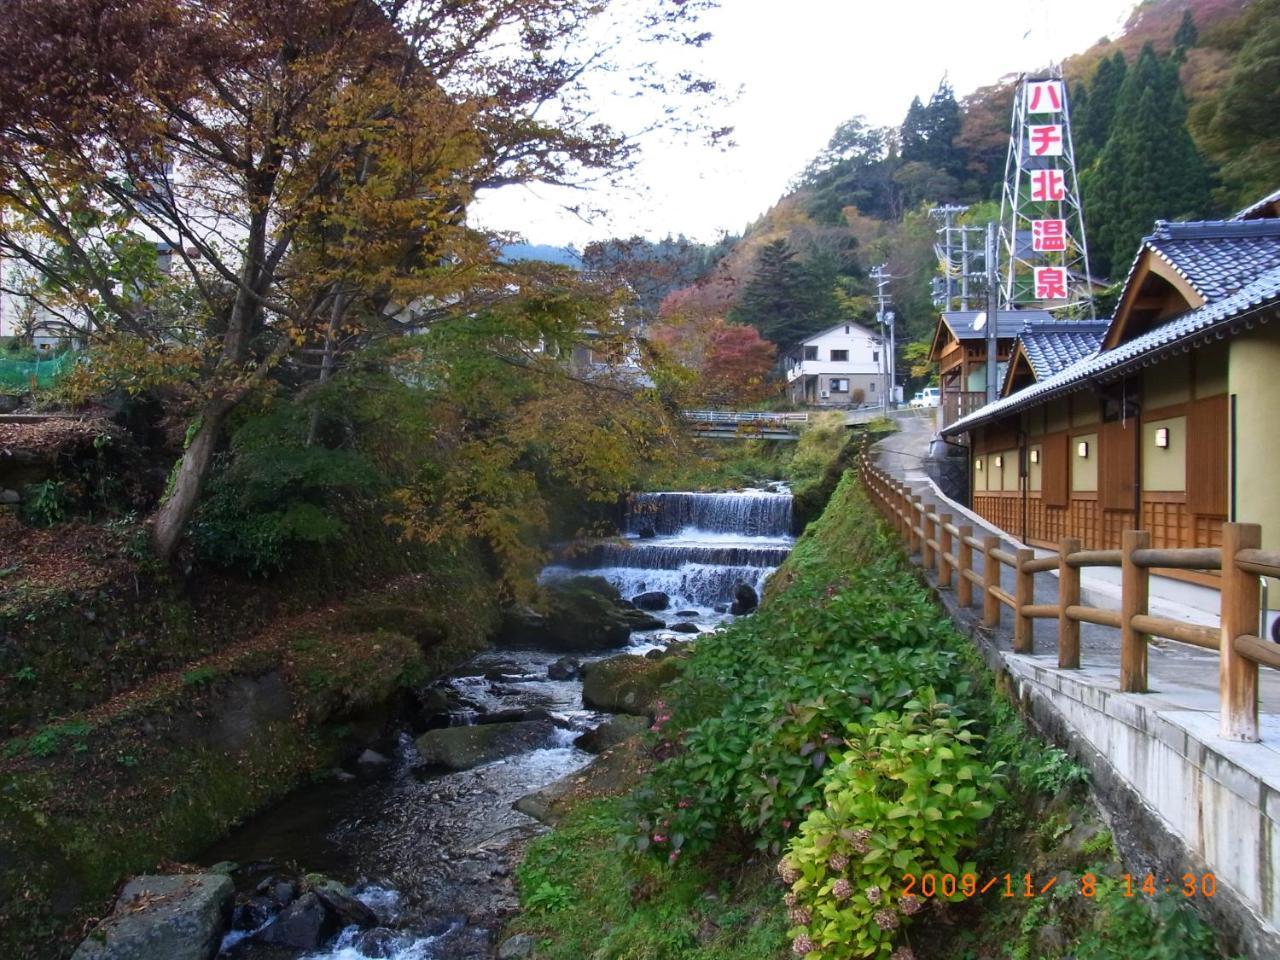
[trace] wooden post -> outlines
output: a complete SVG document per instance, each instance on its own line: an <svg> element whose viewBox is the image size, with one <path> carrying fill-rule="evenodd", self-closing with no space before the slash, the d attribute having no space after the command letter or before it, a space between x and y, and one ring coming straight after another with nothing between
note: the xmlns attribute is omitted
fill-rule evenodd
<svg viewBox="0 0 1280 960"><path fill-rule="evenodd" d="M909 554L913 554L921 551L920 542L921 538L918 530L923 530L923 510L921 510L921 498L917 494L910 497L911 505L908 513L910 529L909 534L909 541L910 545ZM919 527L916 526L919 520Z"/></svg>
<svg viewBox="0 0 1280 960"><path fill-rule="evenodd" d="M1034 620L1023 613L1023 607L1034 603L1034 574L1024 568L1034 559L1034 551L1030 549L1018 549L1016 554L1014 599L1015 603L1014 634L1013 649L1015 653L1030 654L1034 652Z"/></svg>
<svg viewBox="0 0 1280 960"><path fill-rule="evenodd" d="M1257 635L1259 631L1259 581L1255 576L1238 569L1235 558L1239 550L1261 548L1261 527L1255 524L1225 523L1222 535L1220 681L1220 735L1229 740L1258 741L1258 664L1235 652L1233 644L1236 637L1242 635Z"/></svg>
<svg viewBox="0 0 1280 960"><path fill-rule="evenodd" d="M957 599L961 607L967 608L972 605L972 583L964 574L973 569L973 558L972 547L966 540L972 536L972 526L963 526L959 528L957 551L958 568Z"/></svg>
<svg viewBox="0 0 1280 960"><path fill-rule="evenodd" d="M921 551L922 565L926 571L934 567L934 549L929 545L929 540L936 540L936 529L935 522L932 518L930 509L926 505L922 515L922 526L923 534L921 540Z"/></svg>
<svg viewBox="0 0 1280 960"><path fill-rule="evenodd" d="M1080 623L1067 617L1066 611L1069 606L1080 604L1080 569L1068 565L1065 558L1081 549L1081 540L1068 537L1060 541L1059 570L1059 586L1058 655L1060 668L1075 669L1080 668Z"/></svg>
<svg viewBox="0 0 1280 960"><path fill-rule="evenodd" d="M984 626L994 628L999 626L1001 605L991 589L1000 585L999 568L999 561L992 556L992 552L999 546L1000 540L997 536L989 535L983 538L983 548L984 562L983 577L984 599L983 604L984 616L983 620Z"/></svg>
<svg viewBox="0 0 1280 960"><path fill-rule="evenodd" d="M947 527L952 521L952 516L948 514L942 514L938 526L937 538L939 545L937 553L937 570L939 581L939 586L943 589L950 589L952 577L951 564L948 557L952 547L952 537Z"/></svg>
<svg viewBox="0 0 1280 960"><path fill-rule="evenodd" d="M1133 551L1150 548L1150 532L1144 531L1126 530L1122 536L1121 654L1120 691L1125 692L1147 692L1148 635L1133 628L1132 619L1135 615L1145 615L1148 611L1149 570L1134 563Z"/></svg>
<svg viewBox="0 0 1280 960"><path fill-rule="evenodd" d="M895 500L898 511L898 527L900 536L904 543L909 545L910 541L909 521L910 499L908 489L905 484L896 484L895 489Z"/></svg>

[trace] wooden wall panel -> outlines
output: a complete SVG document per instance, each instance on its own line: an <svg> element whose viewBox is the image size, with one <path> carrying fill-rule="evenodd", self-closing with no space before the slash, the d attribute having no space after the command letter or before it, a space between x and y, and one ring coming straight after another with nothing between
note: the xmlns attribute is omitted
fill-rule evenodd
<svg viewBox="0 0 1280 960"><path fill-rule="evenodd" d="M1192 514L1209 517L1226 517L1228 503L1228 398L1225 393L1217 396L1198 400L1188 405L1186 454L1187 506Z"/></svg>
<svg viewBox="0 0 1280 960"><path fill-rule="evenodd" d="M1130 419L1123 421L1119 420L1102 424L1099 429L1099 500L1104 510L1128 510L1131 514L1135 504L1138 424L1136 420Z"/></svg>
<svg viewBox="0 0 1280 960"><path fill-rule="evenodd" d="M1042 441L1041 494L1045 504L1052 507L1065 508L1070 504L1070 438L1068 432L1060 432L1044 436Z"/></svg>

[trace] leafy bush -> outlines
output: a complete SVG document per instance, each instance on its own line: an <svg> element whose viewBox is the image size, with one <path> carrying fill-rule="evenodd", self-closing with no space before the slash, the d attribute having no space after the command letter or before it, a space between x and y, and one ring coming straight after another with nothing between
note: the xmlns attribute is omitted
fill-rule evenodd
<svg viewBox="0 0 1280 960"><path fill-rule="evenodd" d="M971 721L961 720L927 688L900 713L877 713L868 724L849 724L845 738L850 747L823 781L823 806L810 813L778 868L790 888L793 952L813 960L889 956L897 929L923 906L920 896L902 893L901 875L921 876L930 871L944 871L956 877L977 872L974 864L960 864L958 856L977 842L979 824L993 812L994 772L981 760Z"/></svg>
<svg viewBox="0 0 1280 960"><path fill-rule="evenodd" d="M340 540L348 530L348 519L379 490L381 484L374 466L357 451L302 444L298 411L288 408L244 424L233 439L231 454L220 456L192 529L192 538L202 559L222 567L243 570L258 577L286 568L302 548L322 546Z"/></svg>
<svg viewBox="0 0 1280 960"><path fill-rule="evenodd" d="M65 482L47 480L42 482L28 486L23 499L23 512L28 521L39 526L51 526L59 522L64 518L68 504L68 499Z"/></svg>

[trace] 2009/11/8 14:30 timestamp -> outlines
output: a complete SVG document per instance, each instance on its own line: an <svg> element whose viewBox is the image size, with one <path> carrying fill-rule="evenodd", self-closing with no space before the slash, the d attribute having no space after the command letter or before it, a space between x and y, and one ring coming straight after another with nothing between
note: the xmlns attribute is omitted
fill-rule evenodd
<svg viewBox="0 0 1280 960"><path fill-rule="evenodd" d="M958 875L948 873L904 874L902 894L928 898L941 897L949 900L990 894L1011 898L1032 898L1049 894L1058 882L1056 875L1041 883L1030 872L1019 875L1006 873L983 878L971 872ZM1200 896L1212 898L1216 892L1216 879L1212 873L1195 874L1189 872L1176 877L1159 878L1150 872L1144 876L1123 873L1118 891L1126 897L1179 893L1186 898ZM1078 880L1077 891L1082 897L1094 898L1099 892L1099 879L1094 873L1084 873Z"/></svg>

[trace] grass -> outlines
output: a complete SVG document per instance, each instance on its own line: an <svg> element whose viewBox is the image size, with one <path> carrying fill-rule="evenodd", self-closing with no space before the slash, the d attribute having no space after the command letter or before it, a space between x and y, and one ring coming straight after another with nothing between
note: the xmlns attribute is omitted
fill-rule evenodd
<svg viewBox="0 0 1280 960"><path fill-rule="evenodd" d="M794 702L805 688L805 645L841 660L830 644L898 643L901 655L926 664L951 657L956 706L977 721L986 762L997 765L1006 791L972 856L983 876L1032 873L1039 885L1056 876L1061 881L1034 899L988 897L942 905L916 918L908 933L913 956L933 960L1195 960L1220 956L1213 931L1178 898L1126 898L1117 885L1124 868L1088 794L1088 772L1064 752L1037 739L964 636L954 629L915 579L851 476L847 473L820 519L811 525L769 586L762 611L723 634L704 637L695 648L684 677L666 693L674 725L689 728L709 717L742 715L741 700L778 694ZM632 796L593 801L573 810L557 829L532 843L516 876L524 910L509 930L536 936L535 960L702 960L784 960L793 935L772 868L777 857L757 852L757 837L742 814L756 756L770 756L774 726L762 722L745 731L722 758L709 757L704 780L744 773L745 797L715 787L700 802L716 802L714 838L676 862L639 852L632 840L636 809L663 792L664 762ZM680 757L695 748L664 729L656 749ZM818 680L818 689L829 709L837 680ZM1097 879L1092 898L1080 893L1084 875ZM893 673L887 653L882 673Z"/></svg>

